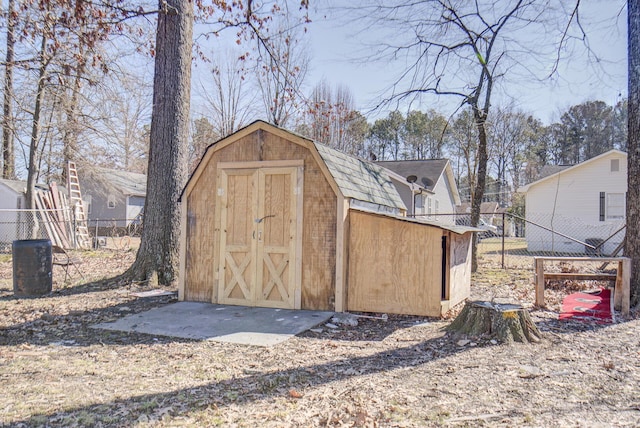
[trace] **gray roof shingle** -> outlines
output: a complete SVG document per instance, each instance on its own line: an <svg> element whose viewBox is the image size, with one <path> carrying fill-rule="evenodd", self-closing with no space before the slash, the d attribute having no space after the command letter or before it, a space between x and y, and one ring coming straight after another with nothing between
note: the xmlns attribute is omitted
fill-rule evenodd
<svg viewBox="0 0 640 428"><path fill-rule="evenodd" d="M143 174L111 169L100 168L98 173L103 181L120 190L124 195L133 196L146 196L147 175Z"/></svg>
<svg viewBox="0 0 640 428"><path fill-rule="evenodd" d="M4 184L15 192L20 194L21 193L25 193L26 191L26 181L13 180L5 179L0 179L0 183Z"/></svg>
<svg viewBox="0 0 640 428"><path fill-rule="evenodd" d="M337 184L343 196L367 202L397 209L405 210L407 209L385 169L372 163L343 153L322 144L314 142L315 146Z"/></svg>

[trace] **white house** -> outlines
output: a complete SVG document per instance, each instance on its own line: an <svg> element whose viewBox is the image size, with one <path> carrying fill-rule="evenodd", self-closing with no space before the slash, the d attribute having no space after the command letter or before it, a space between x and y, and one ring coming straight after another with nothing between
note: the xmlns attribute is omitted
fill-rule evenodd
<svg viewBox="0 0 640 428"><path fill-rule="evenodd" d="M407 214L430 220L436 220L444 224L455 224L455 215L443 215L456 213L455 207L461 203L450 162L446 159L428 160L381 161L377 164L393 172L390 176L397 188L403 201L409 210ZM410 192L403 192L400 185L409 183Z"/></svg>
<svg viewBox="0 0 640 428"><path fill-rule="evenodd" d="M25 215L18 210L25 208L25 200L26 182L14 180L0 179L0 243L5 244L9 244L14 240L23 238L20 234L20 225L24 220L21 218Z"/></svg>
<svg viewBox="0 0 640 428"><path fill-rule="evenodd" d="M518 191L525 193L525 205L527 222L525 234L529 251L549 251L565 253L590 253L594 251L583 244L597 245L605 241L600 252L604 254L611 254L621 243L624 237L624 232L615 233L625 224L625 194L627 190L627 154L618 150L612 150L578 164L568 167L519 188Z"/></svg>

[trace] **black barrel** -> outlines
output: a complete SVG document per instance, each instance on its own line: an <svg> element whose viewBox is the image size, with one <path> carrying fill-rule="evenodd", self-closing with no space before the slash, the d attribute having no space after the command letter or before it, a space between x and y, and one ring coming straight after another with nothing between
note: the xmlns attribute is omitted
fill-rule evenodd
<svg viewBox="0 0 640 428"><path fill-rule="evenodd" d="M19 240L13 241L12 248L13 270L13 285L14 295L22 297L39 296L52 292L52 248L51 241L47 239L35 239L33 240Z"/></svg>

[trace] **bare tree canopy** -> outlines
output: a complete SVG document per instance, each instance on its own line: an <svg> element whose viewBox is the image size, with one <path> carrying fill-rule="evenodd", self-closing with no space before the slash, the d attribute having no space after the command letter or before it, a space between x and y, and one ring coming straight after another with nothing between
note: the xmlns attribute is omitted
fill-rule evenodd
<svg viewBox="0 0 640 428"><path fill-rule="evenodd" d="M553 58L554 52L561 52L566 45L573 23L578 23L579 1L572 4L572 8L558 13L558 5L551 1L521 0L510 2L491 0L470 2L459 0L434 0L415 2L377 0L352 6L351 10L367 22L366 26L376 29L379 36L379 47L367 59L394 61L402 64L400 71L378 108L421 99L426 96L448 96L458 98L460 108L469 106L477 130L475 183L471 189L471 224L477 226L486 183L488 167L488 120L495 92L504 89L506 78L527 75L531 78L538 78L536 71L549 75L556 72L560 54ZM473 253L473 270L477 269L476 240ZM541 68L536 70L535 64L540 64Z"/></svg>

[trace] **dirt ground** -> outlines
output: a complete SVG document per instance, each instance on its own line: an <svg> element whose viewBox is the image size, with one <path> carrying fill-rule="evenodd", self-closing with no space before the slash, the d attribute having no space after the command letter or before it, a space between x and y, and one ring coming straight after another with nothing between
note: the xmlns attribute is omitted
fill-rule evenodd
<svg viewBox="0 0 640 428"><path fill-rule="evenodd" d="M548 293L548 309L531 308L531 315L545 335L542 343L505 345L492 342L491 338L462 338L442 331L451 320L389 315L387 320L359 317L357 326L338 324L336 329L323 325L276 346L265 348L95 330L90 326L169 303L174 297L135 297L130 293L148 289L145 284L118 284L107 280L128 267L135 256L132 251L114 249L82 254L85 281L73 270L70 284L61 283L65 273L54 267L54 293L42 298L18 299L13 296L10 256L0 257L0 426L223 426L227 427L354 426L428 427L432 426L585 427L640 426L640 318L637 313L610 326L557 321L558 304L565 290L561 287ZM533 303L531 259L509 263L509 269L502 270L497 260L487 256L481 260L480 272L473 277L472 298L491 299L507 298L525 303Z"/></svg>

